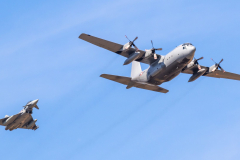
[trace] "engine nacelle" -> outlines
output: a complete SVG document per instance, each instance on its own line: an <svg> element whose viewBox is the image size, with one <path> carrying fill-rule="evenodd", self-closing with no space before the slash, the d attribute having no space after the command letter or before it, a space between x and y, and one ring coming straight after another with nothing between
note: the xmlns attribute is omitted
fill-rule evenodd
<svg viewBox="0 0 240 160"><path fill-rule="evenodd" d="M127 50L131 48L131 45L129 41L127 44L126 42L125 46L124 44L122 50L125 51L123 50Z"/></svg>
<svg viewBox="0 0 240 160"><path fill-rule="evenodd" d="M204 74L207 70L204 68L198 71L198 72L193 74L190 78L188 82L191 82L195 80Z"/></svg>
<svg viewBox="0 0 240 160"><path fill-rule="evenodd" d="M35 124L37 121L37 119L36 119L32 121L27 125L27 129L31 129Z"/></svg>
<svg viewBox="0 0 240 160"><path fill-rule="evenodd" d="M214 72L215 72L216 69L217 71L218 66L215 64L210 67L209 68L209 73Z"/></svg>
<svg viewBox="0 0 240 160"><path fill-rule="evenodd" d="M195 66L195 64L193 60L185 67L189 69L190 69Z"/></svg>

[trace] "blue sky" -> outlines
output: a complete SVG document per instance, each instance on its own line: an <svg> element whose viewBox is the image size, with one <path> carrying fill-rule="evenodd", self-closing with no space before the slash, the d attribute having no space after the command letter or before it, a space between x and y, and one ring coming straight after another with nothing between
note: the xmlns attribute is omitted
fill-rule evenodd
<svg viewBox="0 0 240 160"><path fill-rule="evenodd" d="M159 54L166 54L180 44L190 42L197 47L196 57L205 57L199 62L203 65L210 66L214 63L209 58L219 61L224 58L222 66L225 70L235 73L240 73L239 61L240 27L240 2L231 0L205 1L174 0L162 1L149 0L145 1L138 0L132 1L123 0L117 1L60 1L16 1L0 1L0 30L1 34L0 43L0 82L1 86L0 99L0 116L17 114L29 100L39 99L39 110L34 110L33 117L38 119L37 123L40 127L37 131L23 130L5 131L4 127L0 127L1 144L0 151L0 159L33 159L37 160L48 159L63 160L67 159L102 160L143 160L147 159L156 160L162 159L173 160L226 160L240 160L240 117L239 98L240 82L231 80L202 77L191 83L187 83L190 75L181 74L170 82L161 85L171 92L164 94L133 88L126 90L124 86L99 77L101 73L129 76L131 65L123 66L125 58L83 41L77 38L82 33L86 33L124 45L127 41L124 35L132 39L138 35L136 45L142 50L151 48L151 39L155 46L164 48ZM142 65L144 70L148 65Z"/></svg>

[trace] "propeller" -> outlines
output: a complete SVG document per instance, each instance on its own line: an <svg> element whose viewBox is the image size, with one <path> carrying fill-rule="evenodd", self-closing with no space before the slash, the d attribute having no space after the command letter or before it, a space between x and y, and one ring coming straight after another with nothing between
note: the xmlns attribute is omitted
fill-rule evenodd
<svg viewBox="0 0 240 160"><path fill-rule="evenodd" d="M138 38L137 36L133 41L129 40L129 39L125 34L125 36L129 41L129 46L130 44L129 48L133 46L135 46L133 47L137 50L135 51L138 51L138 49L134 43L134 40L135 42Z"/></svg>
<svg viewBox="0 0 240 160"><path fill-rule="evenodd" d="M220 59L222 60L218 63L216 63L211 57L211 60L215 63L216 69L220 68L222 72L226 72L225 71L220 65L221 62L222 64L223 59Z"/></svg>
<svg viewBox="0 0 240 160"><path fill-rule="evenodd" d="M154 59L157 59L157 56L155 52L157 50L162 50L162 48L154 48L152 40L151 39L152 49L151 50L154 55Z"/></svg>
<svg viewBox="0 0 240 160"><path fill-rule="evenodd" d="M203 57L201 57L197 59L194 58L194 64L197 64L198 65L198 69L201 70L201 66L199 65L198 61L203 59Z"/></svg>

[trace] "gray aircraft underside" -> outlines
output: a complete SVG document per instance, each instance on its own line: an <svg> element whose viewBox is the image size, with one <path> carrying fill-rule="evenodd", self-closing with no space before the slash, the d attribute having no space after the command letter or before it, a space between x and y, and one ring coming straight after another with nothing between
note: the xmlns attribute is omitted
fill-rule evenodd
<svg viewBox="0 0 240 160"><path fill-rule="evenodd" d="M38 99L36 100L34 100L27 103L24 107L18 114L11 116L6 115L5 118L1 119L0 120L0 125L5 126L5 130L9 130L11 131L18 128L29 129L35 130L39 128L35 123L36 123L37 119L33 120L32 115L31 116L33 108L39 109L37 105Z"/></svg>
<svg viewBox="0 0 240 160"><path fill-rule="evenodd" d="M82 33L79 38L98 46L106 49L110 51L114 52L127 58L123 64L126 65L132 63L131 77L126 77L106 74L102 74L101 77L117 82L122 84L127 85L127 89L134 87L155 91L165 93L169 91L158 86L163 83L171 80L177 76L181 73L185 73L193 75L189 78L189 82L195 81L197 79L201 76L205 76L210 77L231 79L236 80L240 80L240 75L224 71L220 65L223 60L223 58L219 63L215 63L212 67L207 67L199 65L198 61L204 57L198 59L194 59L196 48L190 43L185 43L178 46L166 55L165 56L156 54L155 51L158 50L163 50L160 48L153 48L149 50L143 51L138 49L134 43L137 37L132 41L130 41L124 45L122 45ZM144 63L149 65L149 68L143 71L141 70L140 62Z"/></svg>

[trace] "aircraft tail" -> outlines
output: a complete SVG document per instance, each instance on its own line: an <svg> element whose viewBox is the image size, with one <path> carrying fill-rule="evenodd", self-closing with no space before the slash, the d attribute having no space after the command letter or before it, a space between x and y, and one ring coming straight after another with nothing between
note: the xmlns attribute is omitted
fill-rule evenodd
<svg viewBox="0 0 240 160"><path fill-rule="evenodd" d="M131 75L131 79L132 78L139 76L139 75L142 71L141 67L140 62L134 61L132 63Z"/></svg>

